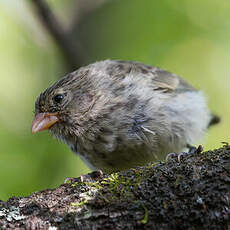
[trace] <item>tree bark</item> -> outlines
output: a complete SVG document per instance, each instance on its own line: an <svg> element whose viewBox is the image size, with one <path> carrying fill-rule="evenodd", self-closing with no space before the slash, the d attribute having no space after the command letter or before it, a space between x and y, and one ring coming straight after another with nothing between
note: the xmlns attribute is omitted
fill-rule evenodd
<svg viewBox="0 0 230 230"><path fill-rule="evenodd" d="M167 162L151 163L143 167L139 167L125 171L108 175L103 175L99 172L94 172L76 179L69 180L72 182L61 185L55 189L49 189L35 193L27 197L12 197L7 202L0 201L0 229L119 229L187 229L191 230L204 229L230 229L230 146L226 143L223 148L198 154L184 156L178 161L177 157L171 158Z"/></svg>

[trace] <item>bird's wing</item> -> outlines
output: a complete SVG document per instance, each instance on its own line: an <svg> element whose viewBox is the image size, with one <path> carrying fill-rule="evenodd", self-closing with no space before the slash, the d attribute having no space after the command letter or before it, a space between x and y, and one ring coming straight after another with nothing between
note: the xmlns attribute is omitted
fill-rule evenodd
<svg viewBox="0 0 230 230"><path fill-rule="evenodd" d="M156 90L162 90L166 92L170 92L175 91L179 92L190 91L195 91L197 90L190 85L184 80L180 77L175 74L169 72L152 66L143 64L142 63L127 61L116 61L116 66L123 70L127 73L127 72L138 73L136 74L141 73L147 77L151 77L152 85L153 83L153 88Z"/></svg>
<svg viewBox="0 0 230 230"><path fill-rule="evenodd" d="M184 80L180 77L175 74L173 74L164 70L158 69L153 73L154 77L153 80L155 87L159 89L163 89L167 91L175 91L179 92L190 91L196 91L196 89L190 85Z"/></svg>

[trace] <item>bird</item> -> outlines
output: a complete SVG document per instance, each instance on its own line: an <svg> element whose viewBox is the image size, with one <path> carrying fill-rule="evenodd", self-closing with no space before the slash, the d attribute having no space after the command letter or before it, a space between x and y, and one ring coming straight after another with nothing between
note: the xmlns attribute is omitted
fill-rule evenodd
<svg viewBox="0 0 230 230"><path fill-rule="evenodd" d="M208 127L219 122L219 117L210 112L203 92L196 89L179 76L159 68L138 62L118 60L106 60L93 63L68 74L56 82L39 95L35 103L35 115L32 125L32 134L48 129L54 137L66 143L88 166L92 170L101 170L106 173L112 173L144 165L149 162L155 162L163 159L169 153L178 153L189 146L192 146L202 138Z"/></svg>

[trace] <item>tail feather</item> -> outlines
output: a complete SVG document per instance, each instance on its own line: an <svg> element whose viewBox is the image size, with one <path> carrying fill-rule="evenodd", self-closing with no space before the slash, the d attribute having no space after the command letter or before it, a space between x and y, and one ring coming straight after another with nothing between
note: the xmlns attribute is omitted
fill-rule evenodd
<svg viewBox="0 0 230 230"><path fill-rule="evenodd" d="M214 114L212 114L211 117L211 119L208 125L209 128L210 126L218 124L221 120L220 117Z"/></svg>

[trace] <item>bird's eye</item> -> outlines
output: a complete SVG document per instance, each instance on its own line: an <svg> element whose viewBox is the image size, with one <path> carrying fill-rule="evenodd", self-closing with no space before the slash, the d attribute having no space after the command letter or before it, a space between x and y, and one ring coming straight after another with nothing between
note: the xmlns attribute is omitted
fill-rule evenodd
<svg viewBox="0 0 230 230"><path fill-rule="evenodd" d="M56 103L60 103L64 97L64 95L60 94L58 94L53 97L55 98L53 98Z"/></svg>

